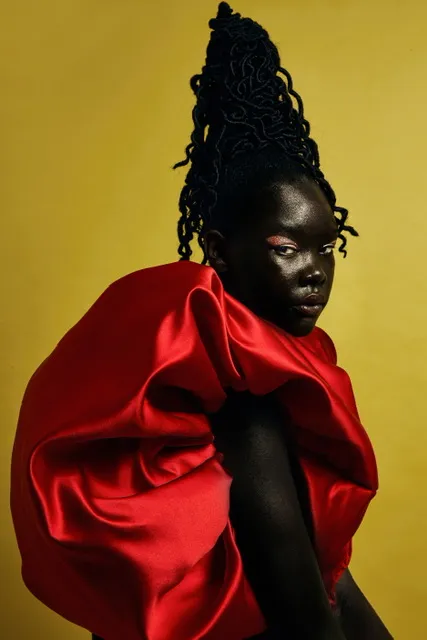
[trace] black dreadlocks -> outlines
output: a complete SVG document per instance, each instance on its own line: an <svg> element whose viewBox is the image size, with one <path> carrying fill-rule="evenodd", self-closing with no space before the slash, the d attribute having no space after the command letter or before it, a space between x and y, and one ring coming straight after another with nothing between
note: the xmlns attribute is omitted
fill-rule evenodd
<svg viewBox="0 0 427 640"><path fill-rule="evenodd" d="M234 12L226 2L220 2L217 17L208 23L212 31L207 50L206 61L201 73L192 77L190 84L197 100L192 113L194 127L190 143L186 149L186 159L176 164L175 168L191 163L179 201L181 216L178 223L179 253L181 260L189 260L192 254L190 245L195 233L204 252L204 237L207 228L224 228L227 215L237 216L239 196L244 187L254 188L274 183L280 175L292 178L309 177L318 183L335 213L341 244L339 250L345 257L347 241L344 234L358 235L354 228L346 224L349 211L337 206L334 192L321 171L317 144L310 136L310 125L304 116L302 99L294 90L291 76L280 64L279 52L266 32L259 24ZM235 176L246 174L246 180L240 179L240 190ZM233 199L233 207L227 207L228 196Z"/></svg>

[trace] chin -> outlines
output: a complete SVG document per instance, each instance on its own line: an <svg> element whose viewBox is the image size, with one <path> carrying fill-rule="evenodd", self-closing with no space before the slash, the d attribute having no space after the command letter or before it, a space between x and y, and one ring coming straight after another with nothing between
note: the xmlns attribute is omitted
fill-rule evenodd
<svg viewBox="0 0 427 640"><path fill-rule="evenodd" d="M297 323L296 322L287 324L287 326L282 325L282 329L288 333L296 337L303 337L308 335L312 332L316 325L316 320L306 318Z"/></svg>
<svg viewBox="0 0 427 640"><path fill-rule="evenodd" d="M301 327L295 330L288 332L290 333L296 337L303 337L308 335L312 332L316 325L315 326L315 322L312 326L308 327Z"/></svg>
<svg viewBox="0 0 427 640"><path fill-rule="evenodd" d="M309 322L303 321L297 324L295 323L290 323L278 322L271 319L263 318L280 329L293 336L298 337L303 337L308 335L312 332L316 325L316 322L311 320Z"/></svg>
<svg viewBox="0 0 427 640"><path fill-rule="evenodd" d="M258 316L269 322L287 333L296 337L303 337L308 335L312 332L316 325L318 317L298 317L285 312L278 317L277 314L257 313Z"/></svg>

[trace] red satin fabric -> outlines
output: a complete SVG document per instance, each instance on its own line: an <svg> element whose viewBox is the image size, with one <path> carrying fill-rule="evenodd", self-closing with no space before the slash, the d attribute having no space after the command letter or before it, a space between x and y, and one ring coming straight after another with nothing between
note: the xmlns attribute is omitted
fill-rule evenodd
<svg viewBox="0 0 427 640"><path fill-rule="evenodd" d="M112 284L75 327L71 329L32 377L23 401L13 455L12 472L12 512L23 564L23 579L35 596L59 614L108 640L240 640L265 630L265 623L243 571L242 563L228 518L230 478L216 452L206 414L221 408L227 386L263 395L276 389L294 423L301 463L308 483L315 529L318 560L331 601L337 579L349 562L352 538L378 485L374 453L358 416L348 375L336 365L334 346L319 328L306 338L293 338L257 317L226 293L212 268L184 262L135 272Z"/></svg>

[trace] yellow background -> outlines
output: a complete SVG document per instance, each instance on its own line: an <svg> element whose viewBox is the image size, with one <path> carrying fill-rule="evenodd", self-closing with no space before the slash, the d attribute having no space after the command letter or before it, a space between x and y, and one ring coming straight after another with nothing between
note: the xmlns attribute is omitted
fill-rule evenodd
<svg viewBox="0 0 427 640"><path fill-rule="evenodd" d="M175 259L178 193L185 174L170 171L171 164L182 158L191 128L189 77L201 68L208 37L207 21L216 11L216 2L196 0L18 0L2 2L0 23L1 226L1 420L3 439L1 450L1 636L10 639L78 640L89 636L37 603L20 582L20 563L8 514L10 453L20 400L29 376L58 340L111 281L131 270ZM427 459L426 414L427 375L425 238L426 234L425 171L427 92L426 2L419 0L237 0L234 8L264 24L280 47L283 64L292 72L320 147L324 170L362 235L352 243L348 260L339 261L335 295L323 323L336 341L341 361L352 376L362 416L377 449L383 487L356 540L353 572L397 638L425 638L426 562L425 550Z"/></svg>

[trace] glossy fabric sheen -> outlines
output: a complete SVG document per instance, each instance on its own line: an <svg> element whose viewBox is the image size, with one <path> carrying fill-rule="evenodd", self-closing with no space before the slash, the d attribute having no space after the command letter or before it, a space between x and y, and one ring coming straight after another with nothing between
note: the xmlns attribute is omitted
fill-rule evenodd
<svg viewBox="0 0 427 640"><path fill-rule="evenodd" d="M305 338L294 338L259 318L225 292L213 269L193 263L182 262L134 272L110 286L80 321L66 335L32 377L23 399L12 462L12 512L22 559L24 581L36 597L64 617L108 640L240 640L264 631L265 622L246 579L228 516L231 479L215 449L207 415L219 409L225 400L227 387L263 395L276 390L290 417L309 490L319 566L332 602L337 579L350 560L351 541L378 486L374 453L358 416L349 378L337 365L333 342L318 328Z"/></svg>

